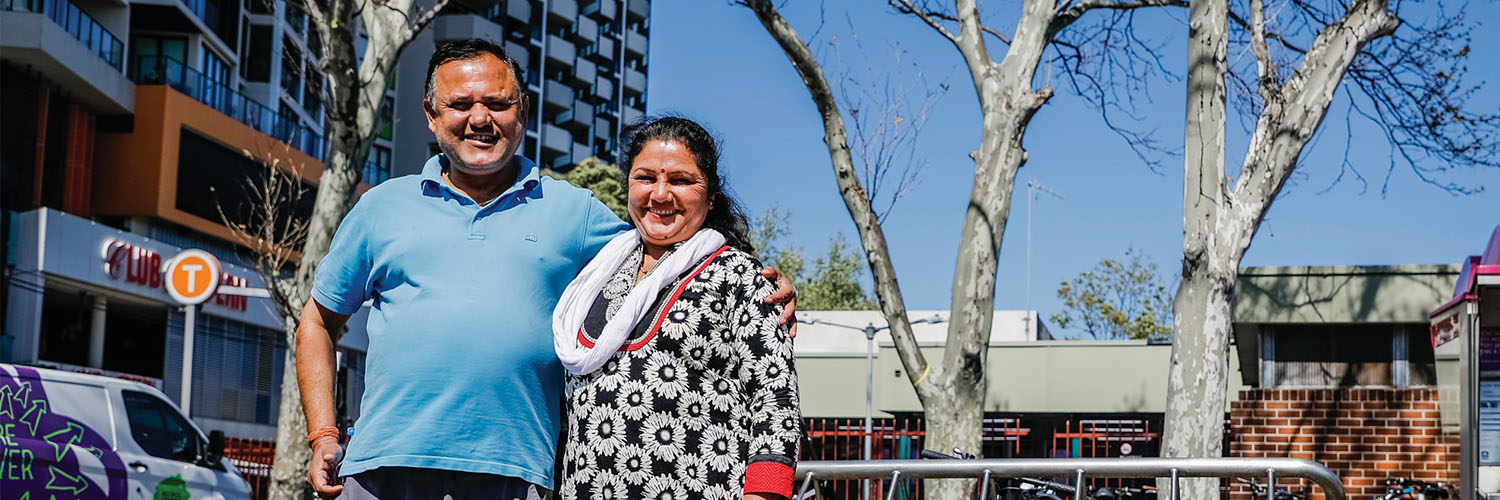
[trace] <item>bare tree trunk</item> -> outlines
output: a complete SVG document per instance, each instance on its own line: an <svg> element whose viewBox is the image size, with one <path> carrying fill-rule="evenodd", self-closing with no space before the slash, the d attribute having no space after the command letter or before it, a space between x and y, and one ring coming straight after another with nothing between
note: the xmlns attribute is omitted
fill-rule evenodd
<svg viewBox="0 0 1500 500"><path fill-rule="evenodd" d="M386 81L402 50L443 8L447 0L438 0L425 10L414 6L413 0L389 0L373 3L362 0L334 0L324 3L314 1L304 2L326 50L320 65L329 79L330 98L326 104L328 149L327 161L319 183L299 265L291 279L271 284L286 303L282 310L300 311L309 299L317 264L328 251L336 229L355 201L355 190L376 135L376 120L383 105ZM306 422L295 372L297 314L286 314L288 344L278 417L277 447L272 471L271 500L304 499L311 495L305 476L311 454L304 442ZM358 59L355 42L362 26L368 39L363 60Z"/></svg>
<svg viewBox="0 0 1500 500"><path fill-rule="evenodd" d="M1358 0L1338 22L1322 30L1286 84L1279 82L1267 49L1263 0L1251 0L1251 49L1257 60L1262 110L1242 164L1241 178L1231 191L1225 172L1225 92L1228 3L1224 0L1196 0L1190 4L1185 152L1183 272L1174 305L1174 328L1163 443L1163 457L1213 457L1222 455L1232 302L1239 263L1251 243L1261 221L1296 166L1298 158L1322 122L1336 90L1361 47L1378 37L1392 33L1399 22L1386 9L1385 0ZM1182 498L1206 500L1219 497L1215 480L1184 481Z"/></svg>

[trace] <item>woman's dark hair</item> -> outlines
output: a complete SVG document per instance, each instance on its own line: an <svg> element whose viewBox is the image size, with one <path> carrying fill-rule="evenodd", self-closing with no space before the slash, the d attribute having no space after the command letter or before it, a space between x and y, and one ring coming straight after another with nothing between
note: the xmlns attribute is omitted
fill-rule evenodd
<svg viewBox="0 0 1500 500"><path fill-rule="evenodd" d="M715 229L725 237L728 245L749 253L755 253L749 238L749 226L747 218L738 203L728 194L719 171L719 143L704 127L690 119L676 116L651 117L640 123L629 126L625 131L620 166L628 175L636 158L648 143L658 140L678 143L686 147L693 157L697 166L706 178L708 195L711 206L702 227Z"/></svg>

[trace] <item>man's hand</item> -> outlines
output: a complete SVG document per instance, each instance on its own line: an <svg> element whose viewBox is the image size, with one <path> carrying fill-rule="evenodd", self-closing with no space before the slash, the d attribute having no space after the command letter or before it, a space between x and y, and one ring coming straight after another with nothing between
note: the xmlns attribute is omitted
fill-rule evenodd
<svg viewBox="0 0 1500 500"><path fill-rule="evenodd" d="M785 304L785 308L780 318L779 324L788 326L790 338L795 338L797 331L797 322L795 317L796 303L796 291L790 280L775 267L767 266L761 270L762 276L775 281L779 288L765 299L766 303Z"/></svg>
<svg viewBox="0 0 1500 500"><path fill-rule="evenodd" d="M308 480L319 497L326 500L336 498L343 490L342 481L338 474L338 469L343 457L343 450L334 437L323 437L314 442L313 453L309 466Z"/></svg>

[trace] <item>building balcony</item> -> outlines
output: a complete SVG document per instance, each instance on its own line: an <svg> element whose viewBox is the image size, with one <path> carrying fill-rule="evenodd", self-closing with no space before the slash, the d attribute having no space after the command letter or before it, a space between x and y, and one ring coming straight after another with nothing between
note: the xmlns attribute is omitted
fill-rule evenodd
<svg viewBox="0 0 1500 500"><path fill-rule="evenodd" d="M546 51L547 57L564 65L572 65L576 57L576 49L573 44L561 38L554 35L548 35Z"/></svg>
<svg viewBox="0 0 1500 500"><path fill-rule="evenodd" d="M622 120L627 124L633 124L640 123L644 118L646 114L642 111L628 106L623 108L622 109Z"/></svg>
<svg viewBox="0 0 1500 500"><path fill-rule="evenodd" d="M571 154L571 158L574 164L576 164L590 157L594 156L591 148L586 144L575 143L572 144Z"/></svg>
<svg viewBox="0 0 1500 500"><path fill-rule="evenodd" d="M306 186L314 186L323 174L324 163L286 141L262 129L275 129L265 123L258 127L245 123L244 117L260 116L267 122L278 121L264 115L237 111L237 118L223 111L235 97L198 89L196 98L176 89L185 85L140 84L135 87L133 128L126 132L100 132L96 139L96 163L91 211L96 215L154 217L231 242L236 241L230 229L224 225L218 206L230 212L236 207L230 199L256 179L254 169L246 166L274 164L301 179ZM205 186L220 186L211 192Z"/></svg>
<svg viewBox="0 0 1500 500"><path fill-rule="evenodd" d="M602 75L598 75L595 80L593 95L603 101L609 101L614 99L616 89L614 80Z"/></svg>
<svg viewBox="0 0 1500 500"><path fill-rule="evenodd" d="M580 45L584 45L593 44L599 37L599 27L597 21L585 16L579 16L572 32L572 37L575 42Z"/></svg>
<svg viewBox="0 0 1500 500"><path fill-rule="evenodd" d="M323 137L315 131L302 125L296 117L281 114L276 110L235 91L170 57L158 56L139 58L130 69L130 79L140 85L165 85L239 122L295 148L320 162L324 160L326 145Z"/></svg>
<svg viewBox="0 0 1500 500"><path fill-rule="evenodd" d="M434 20L431 27L436 41L460 40L475 38L497 41L503 39L504 30L501 26L483 17L473 14L452 14L440 16Z"/></svg>
<svg viewBox="0 0 1500 500"><path fill-rule="evenodd" d="M133 107L134 87L123 72L124 48L120 39L93 18L66 0L0 0L0 58L33 68L43 76L72 91L87 105L104 114L129 113Z"/></svg>
<svg viewBox="0 0 1500 500"><path fill-rule="evenodd" d="M571 106L573 99L573 89L560 82L547 80L544 89L544 107L550 107L565 108Z"/></svg>
<svg viewBox="0 0 1500 500"><path fill-rule="evenodd" d="M574 65L573 77L576 84L581 88L586 88L591 87L594 83L598 74L596 65L587 59L583 58L577 58Z"/></svg>
<svg viewBox="0 0 1500 500"><path fill-rule="evenodd" d="M627 11L629 15L643 19L649 17L650 11L650 4L649 0L627 0Z"/></svg>
<svg viewBox="0 0 1500 500"><path fill-rule="evenodd" d="M504 47L505 53L515 60L522 69L530 67L530 52L526 44L514 41L506 41Z"/></svg>
<svg viewBox="0 0 1500 500"><path fill-rule="evenodd" d="M554 125L548 124L543 126L542 149L557 153L566 154L571 152L572 135L566 130Z"/></svg>
<svg viewBox="0 0 1500 500"><path fill-rule="evenodd" d="M579 12L578 4L577 0L551 0L547 2L548 6L548 13L553 16L568 23L572 23L577 19Z"/></svg>
<svg viewBox="0 0 1500 500"><path fill-rule="evenodd" d="M582 7L580 11L582 15L594 16L607 22L611 22L617 19L618 13L618 0L593 0Z"/></svg>
<svg viewBox="0 0 1500 500"><path fill-rule="evenodd" d="M645 56L648 52L648 37L633 30L626 30L626 36L625 47L627 51L640 56Z"/></svg>
<svg viewBox="0 0 1500 500"><path fill-rule="evenodd" d="M640 93L644 93L646 89L646 74L631 68L626 68L624 72L625 73L624 84L625 88L633 90Z"/></svg>
<svg viewBox="0 0 1500 500"><path fill-rule="evenodd" d="M588 57L601 64L608 64L616 59L616 47L617 43L615 39L605 36L600 36L595 43L595 50Z"/></svg>
<svg viewBox="0 0 1500 500"><path fill-rule="evenodd" d="M522 23L529 23L531 19L531 0L507 0L505 3L505 12L506 16L515 21Z"/></svg>

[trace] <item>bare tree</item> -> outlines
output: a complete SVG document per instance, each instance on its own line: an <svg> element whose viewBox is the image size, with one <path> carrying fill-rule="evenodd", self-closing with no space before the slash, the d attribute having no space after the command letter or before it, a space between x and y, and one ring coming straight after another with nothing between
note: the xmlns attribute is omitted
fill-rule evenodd
<svg viewBox="0 0 1500 500"><path fill-rule="evenodd" d="M444 7L448 0L436 0L418 5L416 0L291 0L285 8L304 8L310 16L324 51L318 64L328 80L324 110L326 117L327 158L318 185L295 267L288 278L266 282L273 296L280 298L287 329L286 367L295 367L295 334L300 312L309 297L316 265L328 251L335 230L354 202L361 171L376 136L387 81L403 49ZM271 499L307 498L311 494L305 478L311 451L302 444L307 432L295 370L287 369L283 377L278 422L276 457L272 471ZM364 36L362 56L355 44Z"/></svg>
<svg viewBox="0 0 1500 500"><path fill-rule="evenodd" d="M1173 0L1080 0L1057 3L1052 0L1023 0L1017 27L1009 36L982 24L976 0L956 0L953 13L907 0L890 0L896 11L916 17L953 44L963 57L976 92L982 121L982 139L972 154L975 173L953 280L951 318L941 363L930 363L917 346L889 254L879 216L855 168L842 113L816 56L769 0L743 0L784 51L803 80L823 119L825 138L839 189L858 231L875 282L877 295L901 360L923 408L928 425L925 447L944 450L956 447L981 453L983 407L987 386L984 368L992 319L997 261L1009 212L1015 176L1027 156L1022 144L1030 119L1054 95L1050 85L1036 90L1032 81L1048 47L1058 43L1084 47L1064 40L1067 29L1090 11L1105 10L1121 13L1144 7L1172 5ZM1150 47L1130 43L1131 20L1117 15L1075 35L1125 41L1121 45L1147 51L1126 57L1151 59ZM973 481L940 481L935 485L940 498L959 498L972 488ZM992 55L988 44L997 40L1007 47L998 62ZM1082 60L1073 65L1059 64L1065 72L1084 67ZM1151 65L1126 70L1151 71Z"/></svg>
<svg viewBox="0 0 1500 500"><path fill-rule="evenodd" d="M1434 176L1436 172L1463 167L1497 166L1497 116L1468 111L1467 99L1476 89L1460 82L1465 66L1467 29L1460 16L1441 16L1423 25L1403 24L1397 13L1401 0L1287 0L1268 7L1266 0L1248 0L1248 5L1232 5L1226 0L1195 0L1190 4L1185 152L1183 272L1174 303L1174 341L1170 367L1163 456L1220 456L1223 432L1232 300L1239 264L1267 212L1298 166L1300 155L1318 131L1346 78L1355 85L1347 92L1350 114L1367 117L1382 129L1393 150L1387 176L1403 161L1422 179L1455 193L1470 189ZM1241 112L1256 118L1236 181L1227 175L1225 160L1226 81L1236 86ZM1191 481L1183 498L1217 498L1216 481ZM1246 47L1254 60L1252 68L1238 68L1226 58L1230 44ZM1364 180L1348 161L1347 154L1339 178L1350 172ZM1248 9L1248 16L1234 11L1234 7Z"/></svg>

